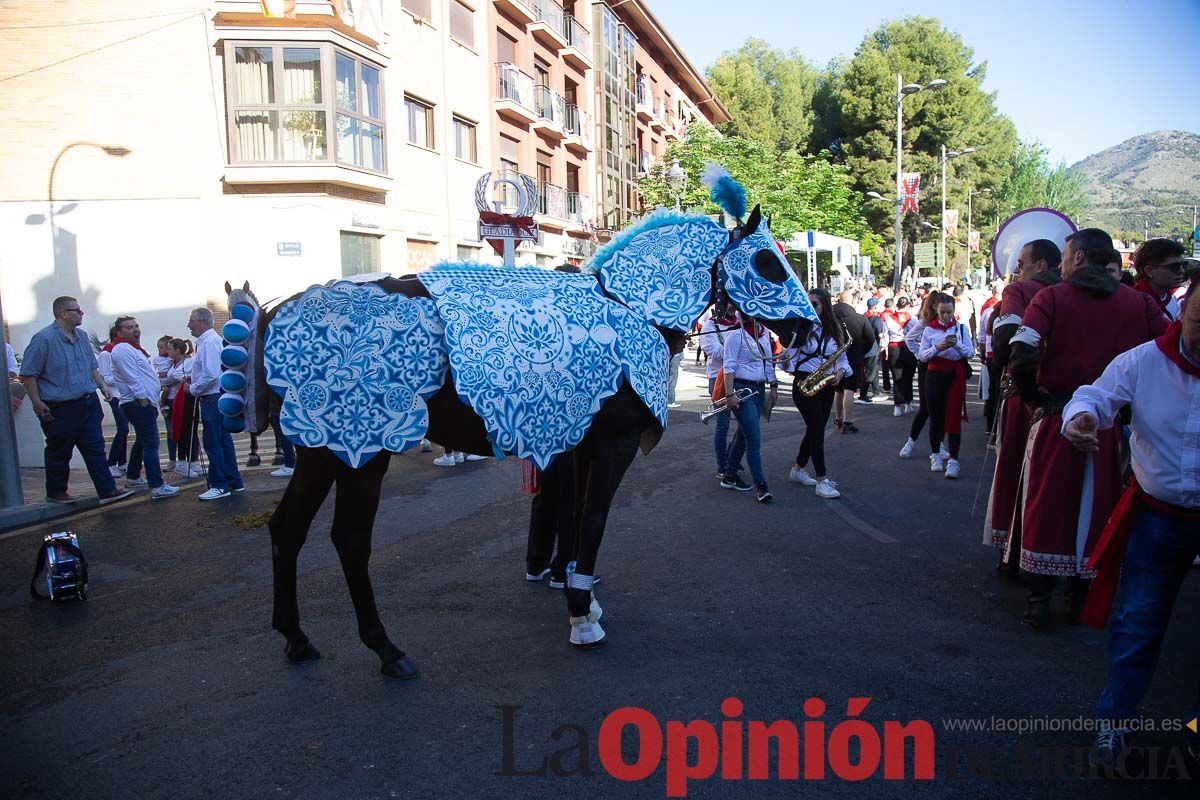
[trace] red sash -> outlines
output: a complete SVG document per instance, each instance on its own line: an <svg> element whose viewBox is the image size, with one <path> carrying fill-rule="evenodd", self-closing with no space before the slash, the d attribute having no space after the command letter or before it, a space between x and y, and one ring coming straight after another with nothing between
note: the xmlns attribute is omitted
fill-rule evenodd
<svg viewBox="0 0 1200 800"><path fill-rule="evenodd" d="M172 404L171 429L173 441L178 442L182 441L184 422L184 410L187 405L194 402L192 395L184 388L179 391Z"/></svg>

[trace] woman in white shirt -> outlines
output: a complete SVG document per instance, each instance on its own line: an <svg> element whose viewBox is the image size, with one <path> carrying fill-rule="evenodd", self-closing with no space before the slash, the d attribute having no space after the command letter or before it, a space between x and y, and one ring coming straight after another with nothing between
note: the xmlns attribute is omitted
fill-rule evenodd
<svg viewBox="0 0 1200 800"><path fill-rule="evenodd" d="M755 488L758 502L769 503L774 498L767 486L761 463L761 415L768 400L767 393L777 393L770 333L751 317L743 317L738 328L726 337L723 355L726 402L740 425L727 455L725 474L721 482L721 488L745 491ZM736 474L744 454L756 487L749 486ZM744 401L739 401L735 393L741 389L751 389L752 395Z"/></svg>
<svg viewBox="0 0 1200 800"><path fill-rule="evenodd" d="M177 442L177 460L176 471L184 477L202 477L204 473L199 462L198 414L196 410L196 401L189 391L192 366L191 343L183 339L172 339L168 346L168 352L172 361L165 380L168 396L172 404L171 426Z"/></svg>
<svg viewBox="0 0 1200 800"><path fill-rule="evenodd" d="M921 304L919 314L908 323L905 330L905 344L914 355L920 352L923 333L928 326L938 315L938 305L943 297L952 297L935 290L926 296ZM898 455L903 459L911 458L916 442L929 418L928 395L926 384L928 364L917 358L916 372L919 395L918 409L910 426L909 437ZM940 452L943 459L948 457L944 444Z"/></svg>
<svg viewBox="0 0 1200 800"><path fill-rule="evenodd" d="M814 396L806 396L799 391L800 384L820 367L844 343L844 333L832 310L831 297L824 289L814 289L808 294L820 321L812 329L804 342L784 352L784 369L793 374L792 396L794 404L804 420L806 428L794 465L789 474L790 480L809 486L814 486L817 496L831 500L840 496L835 483L827 478L824 448L825 431L834 400L834 396L841 379L853 373L844 352L837 359L834 369L839 377ZM811 455L815 477L806 468Z"/></svg>
<svg viewBox="0 0 1200 800"><path fill-rule="evenodd" d="M117 326L111 326L109 334L109 342L97 356L98 369L110 395L109 405L113 415L116 431L109 449L107 462L111 476L119 477L125 473L127 468L129 423L120 406L119 391L112 374L112 344L118 335Z"/></svg>
<svg viewBox="0 0 1200 800"><path fill-rule="evenodd" d="M924 390L928 392L930 459L932 472L944 472L947 479L959 478L960 466L958 459L961 440L961 423L966 417L966 367L975 352L967 326L956 321L954 314L955 306L953 297L944 294L938 298L937 317L923 330L918 359L928 364ZM949 458L944 463L940 451L943 438L948 440Z"/></svg>

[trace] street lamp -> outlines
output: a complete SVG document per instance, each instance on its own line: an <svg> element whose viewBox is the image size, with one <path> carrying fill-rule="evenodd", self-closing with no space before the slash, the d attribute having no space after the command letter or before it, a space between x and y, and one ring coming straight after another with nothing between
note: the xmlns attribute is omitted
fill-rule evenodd
<svg viewBox="0 0 1200 800"><path fill-rule="evenodd" d="M970 244L971 242L972 218L972 200L974 196L991 193L991 189L986 188L981 190L975 191L968 188L968 210L967 243L967 271L969 276L972 269Z"/></svg>
<svg viewBox="0 0 1200 800"><path fill-rule="evenodd" d="M942 160L941 226L942 224L940 257L941 263L941 276L945 278L946 236L946 207L947 185L947 160L975 152L975 147L967 147L959 151L947 150L944 144L941 146Z"/></svg>
<svg viewBox="0 0 1200 800"><path fill-rule="evenodd" d="M67 152L76 147L89 147L97 149L112 157L123 157L129 155L132 151L128 148L118 145L106 145L85 141L77 141L64 146L59 152L53 161L48 184L49 224L52 235L52 243L55 269L58 264L58 235L55 222L54 199L54 184L55 174L60 161Z"/></svg>
<svg viewBox="0 0 1200 800"><path fill-rule="evenodd" d="M893 291L899 292L902 258L902 251L901 247L902 235L902 144L903 123L902 104L905 97L925 90L937 89L947 85L947 80L936 78L923 85L914 83L904 84L901 76L898 72L897 77L896 112L896 196L895 219L895 263L893 285Z"/></svg>
<svg viewBox="0 0 1200 800"><path fill-rule="evenodd" d="M669 194L675 199L675 210L680 212L680 199L686 188L687 176L686 172L681 168L677 159L675 159L665 175L665 180Z"/></svg>

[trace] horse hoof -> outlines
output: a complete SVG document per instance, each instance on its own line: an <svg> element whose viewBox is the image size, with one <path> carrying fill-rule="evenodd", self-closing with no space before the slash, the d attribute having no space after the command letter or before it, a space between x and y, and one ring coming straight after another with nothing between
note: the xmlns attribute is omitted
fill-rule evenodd
<svg viewBox="0 0 1200 800"><path fill-rule="evenodd" d="M408 680L418 677L419 671L413 662L404 655L399 658L391 661L383 661L381 667L381 673L390 678L401 680Z"/></svg>
<svg viewBox="0 0 1200 800"><path fill-rule="evenodd" d="M589 616L580 617L570 617L571 626L570 643L574 646L584 649L590 649L602 646L606 641L606 635L598 620L593 621Z"/></svg>
<svg viewBox="0 0 1200 800"><path fill-rule="evenodd" d="M287 658L291 663L302 663L316 660L320 658L320 653L306 637L302 641L292 642L288 642L285 646L284 651Z"/></svg>
<svg viewBox="0 0 1200 800"><path fill-rule="evenodd" d="M247 458L246 467L256 467L261 465L261 460L260 456L256 454L252 454Z"/></svg>

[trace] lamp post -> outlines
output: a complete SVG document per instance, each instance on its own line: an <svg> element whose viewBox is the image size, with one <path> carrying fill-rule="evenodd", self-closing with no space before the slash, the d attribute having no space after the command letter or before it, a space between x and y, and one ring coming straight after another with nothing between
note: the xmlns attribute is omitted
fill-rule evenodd
<svg viewBox="0 0 1200 800"><path fill-rule="evenodd" d="M941 147L942 160L941 164L942 169L941 218L941 249L940 253L941 267L941 277L945 278L946 237L946 209L947 187L947 160L975 152L975 147L967 147L960 151L948 151L943 143Z"/></svg>
<svg viewBox="0 0 1200 800"><path fill-rule="evenodd" d="M974 196L991 193L991 189L984 189L975 191L968 188L968 210L967 243L967 272L969 277L972 269L971 250L972 212L972 200Z"/></svg>
<svg viewBox="0 0 1200 800"><path fill-rule="evenodd" d="M896 249L893 288L894 293L899 291L902 260L902 142L903 124L902 105L904 97L928 89L936 89L947 85L947 80L936 78L923 85L915 83L904 85L901 74L897 73L896 116L896 197L895 220L895 245Z"/></svg>
<svg viewBox="0 0 1200 800"><path fill-rule="evenodd" d="M52 236L52 242L54 265L56 272L59 264L59 241L58 232L55 220L54 199L54 183L56 171L60 161L67 152L77 147L89 147L97 149L112 157L124 157L131 153L131 149L117 145L104 145L87 141L77 141L64 146L56 156L52 164L48 184L49 224Z"/></svg>
<svg viewBox="0 0 1200 800"><path fill-rule="evenodd" d="M681 168L677 159L675 159L665 175L665 180L669 194L675 199L675 211L681 211L680 200L686 188L687 176L686 172Z"/></svg>

